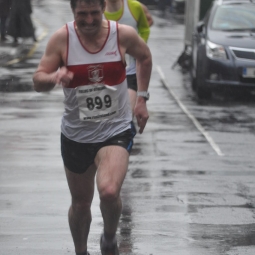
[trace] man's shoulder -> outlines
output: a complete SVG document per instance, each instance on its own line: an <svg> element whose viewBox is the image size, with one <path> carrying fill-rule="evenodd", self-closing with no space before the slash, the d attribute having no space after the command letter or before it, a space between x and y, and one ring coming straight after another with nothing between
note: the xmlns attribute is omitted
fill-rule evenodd
<svg viewBox="0 0 255 255"><path fill-rule="evenodd" d="M136 36L137 34L136 30L132 27L128 25L124 24L119 24L118 22L118 27L119 37L122 38L126 38L126 39L130 37Z"/></svg>
<svg viewBox="0 0 255 255"><path fill-rule="evenodd" d="M68 25L66 24L64 25L58 29L55 33L56 34L59 36L66 36L67 35Z"/></svg>
<svg viewBox="0 0 255 255"><path fill-rule="evenodd" d="M64 26L63 26L57 30L52 34L51 39L50 38L51 43L58 45L65 43L68 35L67 29L65 24Z"/></svg>

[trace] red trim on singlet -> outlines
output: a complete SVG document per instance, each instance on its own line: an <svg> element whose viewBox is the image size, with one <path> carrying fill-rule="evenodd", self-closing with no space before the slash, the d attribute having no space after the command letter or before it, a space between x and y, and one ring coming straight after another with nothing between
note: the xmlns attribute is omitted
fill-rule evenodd
<svg viewBox="0 0 255 255"><path fill-rule="evenodd" d="M69 31L68 26L66 23L67 37L67 41L66 56L66 63L68 63L69 48Z"/></svg>
<svg viewBox="0 0 255 255"><path fill-rule="evenodd" d="M116 62L98 63L91 64L75 65L71 66L67 66L68 70L74 73L74 76L71 82L68 87L71 88L75 88L79 86L87 85L91 85L97 83L102 83L110 86L114 86L119 84L123 82L126 78L126 74L125 67L122 61L121 61ZM100 70L98 75L103 78L97 82L93 82L89 77L91 75L90 68L94 68L92 67L97 67L97 69L101 69Z"/></svg>
<svg viewBox="0 0 255 255"><path fill-rule="evenodd" d="M123 64L125 67L125 69L127 65L126 62L125 57L122 56L120 48L120 44L119 33L118 25L119 25L116 21L116 25L117 29L116 27L117 35L117 42L119 53L121 57Z"/></svg>
<svg viewBox="0 0 255 255"><path fill-rule="evenodd" d="M107 36L102 46L98 51L94 52L89 51L83 44L79 35L77 32L76 27L75 29L76 25L76 24L75 20L73 24L74 26L74 30L81 45L84 49L85 50L89 53L92 54L96 54L100 52L104 47L108 39L110 32L110 24L108 20L107 19L108 25L108 31Z"/></svg>

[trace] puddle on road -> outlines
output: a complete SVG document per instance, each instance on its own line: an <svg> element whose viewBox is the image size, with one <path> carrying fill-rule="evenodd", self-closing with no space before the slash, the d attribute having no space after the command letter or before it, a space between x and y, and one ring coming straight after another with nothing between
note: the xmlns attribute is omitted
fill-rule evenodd
<svg viewBox="0 0 255 255"><path fill-rule="evenodd" d="M236 225L210 225L190 224L191 237L196 240L198 246L204 247L207 246L209 250L213 247L218 247L219 252L226 252L230 250L234 247L249 246L255 245L255 224ZM227 254L225 253L217 253L220 254Z"/></svg>
<svg viewBox="0 0 255 255"><path fill-rule="evenodd" d="M36 114L29 113L13 112L11 113L5 113L2 115L7 116L13 116L15 120L16 119L18 118L21 119L26 119L30 118L29 119L33 118L37 118Z"/></svg>
<svg viewBox="0 0 255 255"><path fill-rule="evenodd" d="M31 76L27 79L25 81L25 76L20 76L22 77L16 76L11 75L9 76L3 76L0 80L0 92L18 92L33 91L32 80ZM31 81L29 83L28 79Z"/></svg>
<svg viewBox="0 0 255 255"><path fill-rule="evenodd" d="M119 248L122 253L127 254L131 254L133 250L133 245L134 241L132 237L132 232L134 225L133 227L134 224L132 216L132 201L130 196L129 195L129 191L122 190L123 205L122 210L119 226L120 230L120 235Z"/></svg>
<svg viewBox="0 0 255 255"><path fill-rule="evenodd" d="M162 172L162 176L167 177L175 175L202 175L209 174L209 173L204 171L190 170L182 170L184 171L176 170L161 170Z"/></svg>
<svg viewBox="0 0 255 255"><path fill-rule="evenodd" d="M38 65L40 57L40 53L36 53L30 58L26 59L23 61L18 61L17 63L7 67L1 67L0 74L1 72L0 83L0 91L3 92L15 92L32 91L33 89L32 82L32 78L35 71Z"/></svg>
<svg viewBox="0 0 255 255"><path fill-rule="evenodd" d="M9 107L23 109L29 109L33 110L42 108L42 102L37 100L34 100L30 99L32 100L28 100L12 101L0 101L2 107Z"/></svg>
<svg viewBox="0 0 255 255"><path fill-rule="evenodd" d="M235 97L224 97L214 98L208 101L198 101L198 103L196 98L190 99L196 104L198 104L198 107L194 108L192 112L196 119L200 122L202 126L209 130L220 132L237 133L255 133L255 126L254 122L255 116L253 111L255 104L254 95L245 96L241 93Z"/></svg>
<svg viewBox="0 0 255 255"><path fill-rule="evenodd" d="M180 112L175 113L167 114L164 112L157 112L153 113L153 122L164 124L166 124L166 131L168 131L175 128L177 125L180 126L186 126L188 122L189 124L189 119L187 118L186 117L181 119L181 118L179 117L184 115L182 111L180 109ZM174 131L177 132L182 132L182 130L178 130L178 129ZM163 131L162 127L159 131ZM171 124L171 125L168 124L172 123Z"/></svg>
<svg viewBox="0 0 255 255"><path fill-rule="evenodd" d="M150 177L148 175L148 171L143 169L136 169L136 170L132 172L131 177L136 179L137 178L146 178Z"/></svg>

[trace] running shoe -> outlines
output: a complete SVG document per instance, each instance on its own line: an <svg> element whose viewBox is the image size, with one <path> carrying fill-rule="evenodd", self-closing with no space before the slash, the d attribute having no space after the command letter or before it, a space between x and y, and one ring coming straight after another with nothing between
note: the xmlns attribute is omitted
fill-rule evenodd
<svg viewBox="0 0 255 255"><path fill-rule="evenodd" d="M100 239L100 243L101 253L103 255L119 255L119 251L118 249L116 237L115 237L113 242L110 245L105 242L104 239L104 235L102 234Z"/></svg>

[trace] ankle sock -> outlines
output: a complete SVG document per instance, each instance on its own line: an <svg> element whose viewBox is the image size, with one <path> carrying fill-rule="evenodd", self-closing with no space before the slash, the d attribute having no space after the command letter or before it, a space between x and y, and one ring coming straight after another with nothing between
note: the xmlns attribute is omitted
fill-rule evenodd
<svg viewBox="0 0 255 255"><path fill-rule="evenodd" d="M104 246L108 248L115 246L117 241L116 240L116 236L114 236L114 238L110 241L105 238L105 235L102 235L102 239L103 245Z"/></svg>

